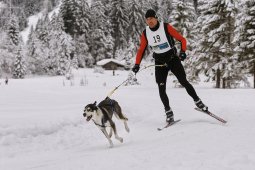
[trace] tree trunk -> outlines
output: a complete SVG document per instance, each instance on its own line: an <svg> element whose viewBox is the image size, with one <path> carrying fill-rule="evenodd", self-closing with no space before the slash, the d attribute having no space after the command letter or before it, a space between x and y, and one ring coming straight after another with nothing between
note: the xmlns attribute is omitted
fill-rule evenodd
<svg viewBox="0 0 255 170"><path fill-rule="evenodd" d="M220 88L220 84L221 76L220 69L217 69L216 74L216 88Z"/></svg>
<svg viewBox="0 0 255 170"><path fill-rule="evenodd" d="M222 88L225 89L226 87L226 78L223 78L222 81Z"/></svg>
<svg viewBox="0 0 255 170"><path fill-rule="evenodd" d="M197 6L198 8L198 0L193 0L194 6L194 10L195 8L196 13L198 13Z"/></svg>

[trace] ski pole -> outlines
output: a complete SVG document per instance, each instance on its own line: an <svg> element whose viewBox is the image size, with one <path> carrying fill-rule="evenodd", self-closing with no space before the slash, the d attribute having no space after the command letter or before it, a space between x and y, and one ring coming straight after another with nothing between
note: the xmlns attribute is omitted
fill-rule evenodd
<svg viewBox="0 0 255 170"><path fill-rule="evenodd" d="M167 66L166 62L165 64L158 65L154 65L154 64L146 66L138 71L137 73L142 71L143 70L144 70L150 67L165 67L163 66L167 67Z"/></svg>
<svg viewBox="0 0 255 170"><path fill-rule="evenodd" d="M111 98L109 97L121 86L130 79L128 77L127 79L123 81L120 85L116 86L113 90L108 93L107 97ZM167 66L166 62L165 64L159 65L150 65L146 66L137 72L137 73L142 71L143 70L144 70L150 67L162 67ZM133 73L132 76L135 76L135 80L136 78L136 74L134 75Z"/></svg>

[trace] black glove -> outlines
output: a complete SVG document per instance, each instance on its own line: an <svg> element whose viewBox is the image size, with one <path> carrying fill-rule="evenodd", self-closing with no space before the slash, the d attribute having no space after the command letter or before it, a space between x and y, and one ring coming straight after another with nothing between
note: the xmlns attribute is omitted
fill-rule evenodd
<svg viewBox="0 0 255 170"><path fill-rule="evenodd" d="M187 56L185 52L183 51L181 51L179 55L180 60L183 61L185 60Z"/></svg>
<svg viewBox="0 0 255 170"><path fill-rule="evenodd" d="M132 67L132 71L136 74L138 72L140 68L139 64L135 64L133 68Z"/></svg>

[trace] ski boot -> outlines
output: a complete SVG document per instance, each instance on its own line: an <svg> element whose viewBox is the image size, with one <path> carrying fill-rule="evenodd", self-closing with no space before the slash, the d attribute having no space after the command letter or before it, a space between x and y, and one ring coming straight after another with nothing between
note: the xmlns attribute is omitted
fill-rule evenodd
<svg viewBox="0 0 255 170"><path fill-rule="evenodd" d="M194 101L196 106L200 109L204 111L208 111L208 106L205 105L201 100L201 99L196 100L198 101Z"/></svg>
<svg viewBox="0 0 255 170"><path fill-rule="evenodd" d="M174 117L172 109L171 108L165 111L166 115L166 122L169 123L175 122L174 121Z"/></svg>

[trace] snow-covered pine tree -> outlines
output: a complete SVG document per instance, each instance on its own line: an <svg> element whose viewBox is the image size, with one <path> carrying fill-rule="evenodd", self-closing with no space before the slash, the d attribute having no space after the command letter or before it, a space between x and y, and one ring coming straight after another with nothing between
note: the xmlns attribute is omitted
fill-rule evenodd
<svg viewBox="0 0 255 170"><path fill-rule="evenodd" d="M201 8L201 15L199 18L199 25L201 25L201 32L203 33L203 37L199 42L199 46L201 54L198 61L204 67L199 67L205 69L208 80L216 80L216 88L220 88L220 84L222 84L222 88L231 87L231 84L235 84L235 81L242 75L238 75L235 71L235 59L233 56L233 49L234 49L232 41L233 40L234 32L235 27L234 27L236 11L237 11L236 4L235 0L210 0L205 3Z"/></svg>
<svg viewBox="0 0 255 170"><path fill-rule="evenodd" d="M195 39L195 34L197 34L193 31L195 27L195 22L197 17L195 12L194 7L190 2L182 0L173 0L172 6L173 4L173 10L169 18L170 21L172 26L176 28L187 40L188 50L192 51Z"/></svg>
<svg viewBox="0 0 255 170"><path fill-rule="evenodd" d="M251 0L246 0L239 2L240 4L239 15L238 13L236 21L237 20L236 25L234 43L237 44L236 48L234 49L235 51L235 55L238 60L237 64L239 67L238 72L245 74L253 74L254 78L254 89L255 87L255 1ZM247 80L246 83L248 83Z"/></svg>
<svg viewBox="0 0 255 170"><path fill-rule="evenodd" d="M128 41L130 44L131 40L135 45L134 51L136 51L139 46L141 32L143 31L145 27L144 16L144 11L140 9L142 9L142 5L141 1L137 0L130 0L132 1L128 1L128 9L129 13L128 15L129 21L129 25L127 29L128 33Z"/></svg>
<svg viewBox="0 0 255 170"><path fill-rule="evenodd" d="M36 26L35 30L37 35L38 39L42 41L42 42L46 47L48 46L49 38L49 22L50 24L49 18L47 13L46 15L45 15L41 18L39 18L37 23Z"/></svg>
<svg viewBox="0 0 255 170"><path fill-rule="evenodd" d="M0 69L3 73L7 74L11 74L12 69L13 65L13 62L15 58L14 51L12 49L13 46L9 45L10 43L9 36L8 38L7 32L3 31L0 31L0 49L1 53L0 58L0 65L1 69Z"/></svg>
<svg viewBox="0 0 255 170"><path fill-rule="evenodd" d="M160 7L159 12L158 12L164 22L168 22L166 23L170 22L170 15L173 9L172 2L174 0L162 0L160 4Z"/></svg>
<svg viewBox="0 0 255 170"><path fill-rule="evenodd" d="M128 69L132 68L133 64L135 61L134 62L135 56L134 58L136 50L134 50L135 48L135 44L130 40L127 46L126 47L126 48L118 50L117 52L117 56L119 57L115 58L120 61L123 60L125 60L125 64L126 68L130 68Z"/></svg>
<svg viewBox="0 0 255 170"><path fill-rule="evenodd" d="M91 19L91 15L89 6L87 2L88 1L80 0L75 0L74 10L73 14L75 18L76 32L77 35L85 34L86 39L88 39L89 35L88 36L88 31L90 28L90 24L92 23ZM92 21L95 22L97 21Z"/></svg>
<svg viewBox="0 0 255 170"><path fill-rule="evenodd" d="M197 29L195 28L196 24L197 16L193 5L191 2L182 0L181 1L177 0L173 0L172 5L173 7L171 15L169 16L170 24L187 39L187 49L186 53L188 57L185 61L184 65L185 69L188 74L187 75L188 80L194 83L198 81L199 81L196 69L193 65L194 60L193 56L194 54L193 49L195 49ZM176 43L176 44L179 50L181 48L179 42Z"/></svg>
<svg viewBox="0 0 255 170"><path fill-rule="evenodd" d="M64 26L65 32L69 34L73 37L78 32L76 22L77 24L74 12L75 10L75 4L76 6L75 0L62 0L62 3L60 7L60 11L62 18L63 16Z"/></svg>
<svg viewBox="0 0 255 170"><path fill-rule="evenodd" d="M94 59L94 65L98 61L105 58L112 58L113 46L113 39L111 35L111 24L109 20L109 17L105 14L107 14L106 4L103 4L103 3L99 1L97 2L92 3L91 8L91 20L96 21L92 23L89 33L90 37L89 42L90 40L89 46L89 50L91 54Z"/></svg>
<svg viewBox="0 0 255 170"><path fill-rule="evenodd" d="M77 57L78 63L78 67L82 68L87 67L85 66L91 67L94 62L94 59L91 57L92 58L88 57L92 55L88 52L89 50L89 48L85 40L85 35L81 35L79 36L74 40L75 42L75 53ZM88 58L92 59L93 61L87 63Z"/></svg>
<svg viewBox="0 0 255 170"><path fill-rule="evenodd" d="M198 0L193 0L194 10L195 8L196 13L198 13Z"/></svg>
<svg viewBox="0 0 255 170"><path fill-rule="evenodd" d="M18 48L20 48L17 53L15 62L14 63L13 78L19 79L23 79L25 77L26 73L26 68L23 54L22 53L21 47Z"/></svg>
<svg viewBox="0 0 255 170"><path fill-rule="evenodd" d="M18 19L15 15L12 15L10 18L8 25L8 26L7 30L10 41L10 43L11 43L16 46L19 44L19 31L20 33L18 22L19 24Z"/></svg>
<svg viewBox="0 0 255 170"><path fill-rule="evenodd" d="M68 34L63 31L56 31L52 30L51 34L50 45L50 55L52 59L52 62L50 63L54 64L53 73L53 74L62 75L63 75L70 71L70 69L75 68L77 68L78 63L77 62L77 57L78 56L74 55L74 42L72 37Z"/></svg>
<svg viewBox="0 0 255 170"><path fill-rule="evenodd" d="M127 41L127 32L126 28L128 27L128 12L126 2L126 0L110 0L109 5L110 3L110 14L109 14L111 25L112 23L112 35L114 44L113 49L113 53L112 58L113 58L117 57L115 55L116 51L120 48L122 48L126 45Z"/></svg>
<svg viewBox="0 0 255 170"><path fill-rule="evenodd" d="M49 49L45 47L42 41L38 38L37 33L37 32L33 30L33 27L31 27L30 32L27 43L27 62L28 60L27 69L33 74L45 74L47 69L46 70L47 66L45 64L46 60L47 62L48 57L49 56L45 55L48 50Z"/></svg>
<svg viewBox="0 0 255 170"><path fill-rule="evenodd" d="M160 8L160 4L158 0L149 0L150 8L154 10L158 13L158 12Z"/></svg>

